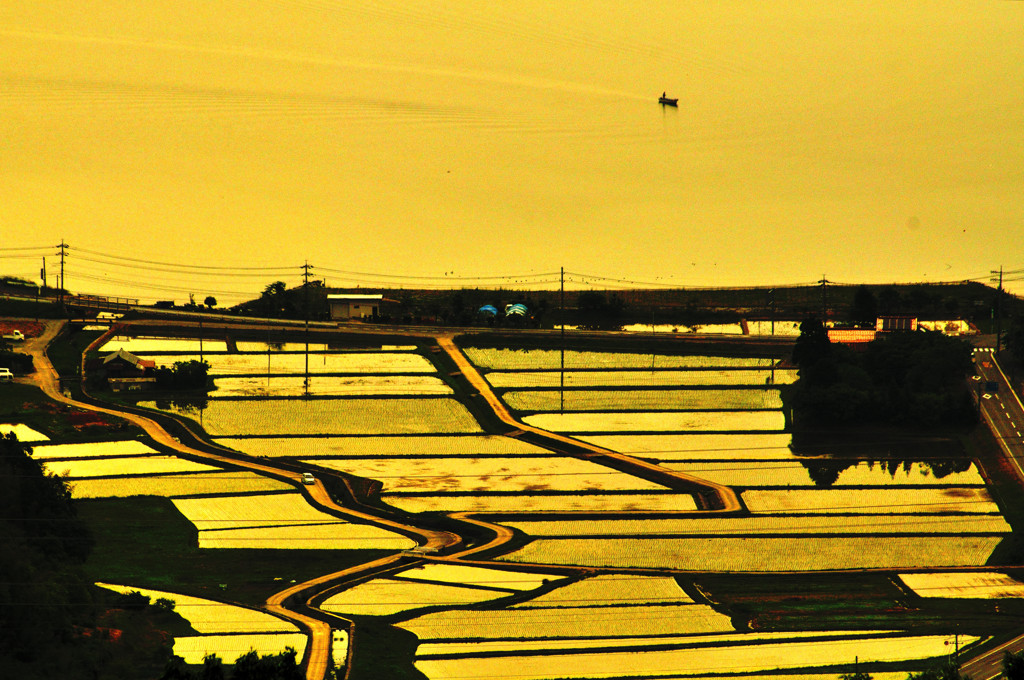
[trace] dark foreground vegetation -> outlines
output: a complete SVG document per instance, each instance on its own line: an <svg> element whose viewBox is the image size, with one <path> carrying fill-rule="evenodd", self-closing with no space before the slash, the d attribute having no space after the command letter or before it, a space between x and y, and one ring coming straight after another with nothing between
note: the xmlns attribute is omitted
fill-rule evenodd
<svg viewBox="0 0 1024 680"><path fill-rule="evenodd" d="M297 680L302 677L293 649L276 656L242 655L231 668L211 657L201 669L191 669L172 653L173 637L197 634L166 599L153 603L136 591L123 596L92 585L103 580L156 588L192 584L194 594L257 603L282 587L282 582L326 572L346 562L360 563L380 556L380 551L358 551L356 555L331 551L275 551L270 559L265 551L198 550L195 528L176 511L168 499L142 497L73 502L67 482L59 476L46 473L29 448L12 434L0 437L0 610L0 677L24 680L147 679Z"/></svg>
<svg viewBox="0 0 1024 680"><path fill-rule="evenodd" d="M0 537L4 542L0 555L0 677L24 680L59 678L67 680L102 678L152 678L159 674L169 658L173 635L194 632L165 602L156 605L96 588L84 567L95 542L85 523L79 518L64 479L44 472L27 447L11 435L0 438Z"/></svg>
<svg viewBox="0 0 1024 680"><path fill-rule="evenodd" d="M938 332L897 332L881 334L861 351L839 344L831 343L820 319L811 319L804 322L793 353L793 361L799 366L799 379L788 391L794 426L882 424L914 427L971 426L977 421L977 412L964 378L972 371L971 346L966 340L946 336Z"/></svg>

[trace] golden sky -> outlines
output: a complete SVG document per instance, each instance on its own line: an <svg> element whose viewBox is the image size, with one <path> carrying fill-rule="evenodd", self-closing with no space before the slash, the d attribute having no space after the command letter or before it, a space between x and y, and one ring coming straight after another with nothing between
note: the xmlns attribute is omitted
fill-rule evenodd
<svg viewBox="0 0 1024 680"><path fill-rule="evenodd" d="M747 285L807 282L825 276L838 282L935 281L983 277L996 267L1023 268L1024 201L1024 4L932 2L622 2L277 0L268 2L38 0L0 4L0 248L70 245L67 286L82 292L133 291L142 298L187 298L187 290L241 299L278 277L295 284L307 259L331 285L376 285L384 274L435 285L477 277L520 275L502 282L545 281L562 266L596 286L632 285L594 277L686 285ZM2 271L37 277L40 258L10 258L0 250ZM150 261L216 267L282 267L278 272L157 269ZM680 99L679 109L664 109L655 102L663 90Z"/></svg>

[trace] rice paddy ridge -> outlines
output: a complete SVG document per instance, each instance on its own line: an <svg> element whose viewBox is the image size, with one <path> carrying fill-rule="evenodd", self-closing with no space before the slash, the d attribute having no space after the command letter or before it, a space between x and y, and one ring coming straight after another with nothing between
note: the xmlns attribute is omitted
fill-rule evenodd
<svg viewBox="0 0 1024 680"><path fill-rule="evenodd" d="M338 512L421 536L425 541L427 547L440 549L458 543L461 539L453 534L414 527L342 507L334 502L319 479L312 485L301 485L301 472L295 472L271 465L211 453L186 446L173 437L153 419L143 416L72 399L61 392L59 378L45 350L67 323L62 320L47 323L44 333L34 341L26 343L25 350L32 355L36 368L34 381L46 395L55 401L129 420L142 428L156 442L186 455L243 467L258 473L290 481L303 488L316 503ZM331 626L326 622L290 608L290 599L316 591L323 586L379 566L379 560L297 584L268 598L265 609L296 624L308 633L307 647L303 661L306 667L306 680L320 680L326 675L331 649ZM117 331L112 328L93 341L83 354L83 365L87 353L99 347ZM407 559L403 554L399 553L383 560L398 560Z"/></svg>
<svg viewBox="0 0 1024 680"><path fill-rule="evenodd" d="M653 481L682 483L688 487L696 487L709 506L718 505L707 512L724 513L737 512L743 509L740 499L730 487L710 482L689 474L668 470L658 465L575 439L526 424L514 418L483 377L454 342L452 334L436 335L437 344L452 360L472 387L486 402L497 418L516 429L509 436L520 437L550 448L554 442L562 446L557 449L572 456L574 451L585 450L592 454L585 457L593 462L607 465ZM526 439L525 434L534 435Z"/></svg>

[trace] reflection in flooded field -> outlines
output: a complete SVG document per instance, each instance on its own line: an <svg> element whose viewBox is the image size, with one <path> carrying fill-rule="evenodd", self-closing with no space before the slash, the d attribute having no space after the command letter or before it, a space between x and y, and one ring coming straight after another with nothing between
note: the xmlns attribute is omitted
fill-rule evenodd
<svg viewBox="0 0 1024 680"><path fill-rule="evenodd" d="M973 464L968 462L966 470L937 477L927 463L913 463L890 470L885 464L866 461L853 461L830 483L819 483L820 478L815 478L812 469L819 461L802 460L790 462L776 461L735 460L721 463L664 461L662 465L670 469L682 471L714 482L731 486L746 487L775 486L830 486L834 488L846 486L879 486L894 487L910 485L978 486L983 487L985 482Z"/></svg>
<svg viewBox="0 0 1024 680"><path fill-rule="evenodd" d="M453 390L439 378L431 376L372 376L334 377L316 375L307 380L299 376L248 377L219 377L214 380L215 390L209 393L210 398L269 397L291 397L307 395L320 396L377 395L451 395Z"/></svg>

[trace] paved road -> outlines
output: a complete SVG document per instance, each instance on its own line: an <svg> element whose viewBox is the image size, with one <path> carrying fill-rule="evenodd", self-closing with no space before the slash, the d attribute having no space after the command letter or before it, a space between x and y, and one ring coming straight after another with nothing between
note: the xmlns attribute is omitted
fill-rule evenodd
<svg viewBox="0 0 1024 680"><path fill-rule="evenodd" d="M994 354L987 348L978 348L974 354L975 367L980 380L976 381L976 387L981 393L980 401L982 414L985 421L991 428L1011 466L1020 479L1024 483L1024 426L1024 406L1013 391ZM995 383L996 390L990 390L985 386L990 383Z"/></svg>
<svg viewBox="0 0 1024 680"><path fill-rule="evenodd" d="M1020 482L1024 484L1024 412L1024 405L1012 390L1008 381L990 347L978 347L974 353L974 361L978 380L974 381L976 389L980 395L979 400L982 418L991 429L1010 467L1017 476ZM1003 657L1006 652L1024 652L1024 634L1006 642L980 656L969 660L961 665L961 672L975 680L990 680L1001 675ZM989 383L995 383L996 390L986 389Z"/></svg>

